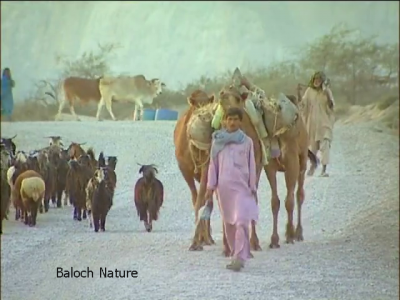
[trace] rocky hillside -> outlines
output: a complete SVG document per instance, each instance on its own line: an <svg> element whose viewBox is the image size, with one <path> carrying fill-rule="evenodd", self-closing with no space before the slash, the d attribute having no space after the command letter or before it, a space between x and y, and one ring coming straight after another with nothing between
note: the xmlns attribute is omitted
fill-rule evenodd
<svg viewBox="0 0 400 300"><path fill-rule="evenodd" d="M32 2L26 1L10 2L1 3L1 40L2 44L1 63L3 68L8 66L12 69L17 85L15 93L17 99L23 99L32 88L35 80L52 77L58 73L55 56L61 53L76 58L85 51L94 49L98 43L112 42L119 43L123 46L116 54L112 62L114 73L142 73L149 77L161 77L170 88L179 88L180 84L184 84L203 75L214 75L239 66L245 69L250 66L265 65L274 60L284 59L288 52L302 44L328 32L333 25L339 22L347 22L350 26L360 28L364 34L377 34L382 41L396 41L399 35L398 2L319 2L315 3L295 2L193 2L189 3L177 2L121 2L117 1L103 2Z"/></svg>

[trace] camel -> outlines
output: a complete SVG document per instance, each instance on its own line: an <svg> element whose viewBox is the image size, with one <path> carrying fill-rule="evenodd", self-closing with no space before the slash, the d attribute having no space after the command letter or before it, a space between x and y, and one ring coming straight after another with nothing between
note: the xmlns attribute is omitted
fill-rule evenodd
<svg viewBox="0 0 400 300"><path fill-rule="evenodd" d="M281 152L279 159L275 160L270 160L264 167L265 172L271 188L271 208L273 215L273 230L271 238L270 248L279 248L279 236L277 231L278 223L278 217L280 206L280 202L277 191L277 187L276 172L285 172L285 177L287 192L285 201L285 205L287 212L286 239L286 243L294 243L294 240L303 241L303 230L301 222L301 211L305 196L304 189L305 172L307 167L307 158L309 158L313 166L317 167L317 158L308 148L308 134L303 120L298 114L293 123L290 127L279 124L280 120L276 115L280 108L272 105L263 105L263 120L269 136L277 136L279 141ZM250 84L237 67L234 73L233 78L234 85L238 88L242 89L257 90L256 86ZM294 194L297 182L296 201L297 199L297 223L296 230L294 230L293 220L294 200ZM298 102L295 96L289 95L287 98L297 107Z"/></svg>
<svg viewBox="0 0 400 300"><path fill-rule="evenodd" d="M288 190L288 195L286 201L286 207L288 212L287 241L292 243L294 239L293 219L294 191L297 179L299 184L297 193L299 217L296 232L296 238L302 241L301 212L301 205L304 200L304 174L308 156L313 164L316 164L316 157L307 148L307 133L301 119L297 114L290 126L285 125L280 114L281 107L275 103L275 105L263 105L263 121L270 137L279 136L281 155L278 159L269 161L267 165L263 166L262 145L255 126L245 108L245 99L253 94L260 96L262 90L250 84L246 78L242 76L238 67L233 74L231 85L223 88L220 93L220 104L224 110L233 106L240 107L246 111L242 124L242 130L253 140L255 157L257 168L257 180L259 180L263 167L267 175L272 191L271 205L274 217L273 233L271 237L271 248L279 247L279 237L277 233L277 217L279 210L279 199L277 195L276 180L276 171L285 172ZM192 197L192 203L195 209L196 221L198 217L198 211L205 203L204 197L206 188L208 165L208 156L209 144L191 146L191 141L187 134L188 125L194 114L208 106L215 114L216 106L213 102L213 97L205 101L206 96L202 95L203 101L198 101L193 93L188 99L190 106L177 122L174 133L175 153L180 170L191 191ZM199 220L189 251L202 250L202 245L209 245L214 244L211 234L210 222ZM250 239L251 249L257 251L261 250L254 223L253 221ZM224 234L224 256L230 256L230 251ZM286 97L297 107L296 97L288 96ZM200 182L199 193L196 189L195 180ZM211 143L211 131L209 139Z"/></svg>
<svg viewBox="0 0 400 300"><path fill-rule="evenodd" d="M209 162L209 154L207 150L203 150L190 148L189 138L187 134L187 125L193 114L197 110L207 106L217 108L213 101L214 95L206 99L207 95L201 91L195 91L188 99L190 106L188 110L181 116L177 122L174 133L175 155L181 172L190 189L192 197L192 203L194 207L197 221L199 209L205 205L205 196ZM211 234L210 221L199 220L189 251L196 251L203 250L203 245L210 245L214 244ZM260 176L262 168L261 145L254 127L248 115L244 114L241 129L253 140L258 180ZM234 103L243 103L240 98L239 93L231 87L224 87L220 93L220 103L225 110ZM255 228L255 224L253 221L250 241L252 250L261 250ZM229 257L230 253L224 233L224 254ZM201 184L198 193L195 184L195 180ZM211 132L209 139L211 143Z"/></svg>

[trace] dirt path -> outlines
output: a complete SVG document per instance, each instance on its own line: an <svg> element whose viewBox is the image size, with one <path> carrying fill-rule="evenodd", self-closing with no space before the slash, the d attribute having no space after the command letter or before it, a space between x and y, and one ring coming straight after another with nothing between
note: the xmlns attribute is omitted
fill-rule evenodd
<svg viewBox="0 0 400 300"><path fill-rule="evenodd" d="M250 299L254 300L317 299L397 299L399 295L399 242L398 238L399 202L399 140L385 133L376 132L367 124L336 127L332 151L331 178L306 178L306 202L304 208L304 242L293 245L283 244L286 212L282 204L280 216L280 235L282 243L279 250L267 250L272 226L272 217L269 204L270 194L267 179L263 175L259 196L261 203L261 214L258 229L263 248L241 273L232 273L225 269L226 259L221 256L221 220L218 212L213 215L212 224L217 245L197 253L187 251L194 228L190 194L179 172L174 158L172 136L174 124L161 122L105 122L13 123L2 124L2 136L18 133L17 144L22 149L30 150L43 146L47 141L42 137L54 134L63 136L67 144L72 140L94 146L97 155L103 149L106 155L118 155L117 175L119 180L113 208L108 216L106 233L95 233L89 230L87 223L72 221L72 208L52 209L48 214L38 216L38 228L28 228L13 220L13 210L10 215L11 221L5 221L1 249L2 300L39 299L43 300L100 299L150 299L157 300L180 299ZM152 233L145 233L143 224L139 223L133 203L133 187L138 175L138 163L157 163L167 192L159 221L154 224ZM81 279L56 279L56 267L82 269L88 267L94 271L94 278ZM99 279L99 267L114 269L137 270L140 275L135 279ZM280 176L280 198L284 200L284 179Z"/></svg>

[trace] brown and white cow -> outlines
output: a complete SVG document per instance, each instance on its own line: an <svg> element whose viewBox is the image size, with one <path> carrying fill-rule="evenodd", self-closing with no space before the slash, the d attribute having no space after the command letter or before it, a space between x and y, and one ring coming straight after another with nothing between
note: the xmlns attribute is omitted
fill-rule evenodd
<svg viewBox="0 0 400 300"><path fill-rule="evenodd" d="M101 97L99 89L99 82L101 78L95 79L91 79L76 77L67 77L62 83L62 90L61 97L59 105L58 113L56 116L56 120L60 118L63 109L68 102L71 114L78 120L80 119L76 114L74 108L74 104L78 103L84 104L88 104L90 101L99 102Z"/></svg>
<svg viewBox="0 0 400 300"><path fill-rule="evenodd" d="M143 104L152 104L154 98L161 94L165 84L158 79L147 80L143 75L138 75L136 76L129 76L109 77L100 79L99 89L101 96L96 116L97 120L99 120L102 107L105 106L113 120L117 120L116 119L112 111L112 101L130 102L135 104L135 116L138 116L138 106L141 112L143 111Z"/></svg>

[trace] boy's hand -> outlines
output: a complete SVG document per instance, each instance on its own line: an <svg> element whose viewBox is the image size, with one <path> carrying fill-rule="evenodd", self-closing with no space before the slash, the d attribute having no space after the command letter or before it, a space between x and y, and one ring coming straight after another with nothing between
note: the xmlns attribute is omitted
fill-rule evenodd
<svg viewBox="0 0 400 300"><path fill-rule="evenodd" d="M208 201L212 201L212 199L213 191L208 189L207 190L205 194L205 200Z"/></svg>

